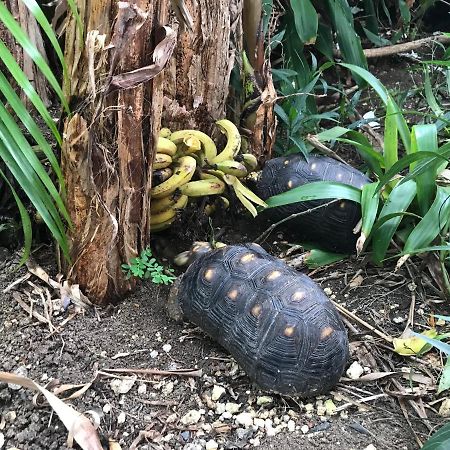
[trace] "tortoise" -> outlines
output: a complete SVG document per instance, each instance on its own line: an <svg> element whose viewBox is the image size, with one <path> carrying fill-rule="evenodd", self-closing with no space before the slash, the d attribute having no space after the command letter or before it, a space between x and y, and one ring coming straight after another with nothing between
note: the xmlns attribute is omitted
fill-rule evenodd
<svg viewBox="0 0 450 450"><path fill-rule="evenodd" d="M306 161L303 155L296 154L283 157L275 158L267 162L254 183L254 192L264 200L293 188L309 183L319 181L334 181L360 188L371 181L363 173L352 167L328 157L309 155ZM358 203L346 199L286 221L283 225L297 240L317 244L325 250L341 253L354 253L358 235L353 232L361 217L361 209ZM264 210L260 216L274 222L284 219L294 214L306 211L329 202L332 199L304 201Z"/></svg>
<svg viewBox="0 0 450 450"><path fill-rule="evenodd" d="M272 256L257 244L248 243L237 245L226 245L212 250L208 244L195 244L190 253L184 252L181 258L194 260L171 291L168 304L169 315L177 321L182 317L198 326L232 355L251 380L264 390L284 394L309 397L328 391L338 382L347 362L349 352L347 333L339 314L324 292L312 279L290 267L281 260Z"/></svg>

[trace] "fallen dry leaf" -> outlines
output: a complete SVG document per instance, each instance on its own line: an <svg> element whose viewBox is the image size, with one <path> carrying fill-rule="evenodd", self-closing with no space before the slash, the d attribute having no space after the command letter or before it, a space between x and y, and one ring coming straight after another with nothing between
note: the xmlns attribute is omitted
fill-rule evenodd
<svg viewBox="0 0 450 450"><path fill-rule="evenodd" d="M426 341L416 336L410 336L412 337L400 338L394 338L393 341L394 351L399 354L407 356L419 354L423 350L426 345L430 345ZM437 332L435 329L429 329L420 334L430 338L434 338L437 336Z"/></svg>

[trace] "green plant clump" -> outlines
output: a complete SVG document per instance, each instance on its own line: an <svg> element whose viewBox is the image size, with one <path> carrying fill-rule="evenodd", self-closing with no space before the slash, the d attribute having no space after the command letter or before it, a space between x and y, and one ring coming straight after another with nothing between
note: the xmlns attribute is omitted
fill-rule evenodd
<svg viewBox="0 0 450 450"><path fill-rule="evenodd" d="M167 285L172 283L177 278L172 275L168 275L167 272L173 274L174 270L170 268L166 268L158 263L156 259L153 257L151 249L147 248L142 251L141 255L130 260L129 264L122 264L122 269L126 274L127 280L133 276L142 279L151 279L153 283Z"/></svg>

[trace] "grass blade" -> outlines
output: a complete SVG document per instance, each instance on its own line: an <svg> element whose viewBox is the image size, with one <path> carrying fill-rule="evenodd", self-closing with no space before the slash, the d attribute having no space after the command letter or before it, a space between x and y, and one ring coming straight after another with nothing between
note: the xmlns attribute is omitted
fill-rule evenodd
<svg viewBox="0 0 450 450"><path fill-rule="evenodd" d="M341 260L345 259L348 255L329 252L318 249L312 249L308 252L308 256L305 259L305 263L308 268L312 269L321 267L332 264Z"/></svg>
<svg viewBox="0 0 450 450"><path fill-rule="evenodd" d="M397 185L392 191L381 211L378 220L391 213L398 213L406 211L416 195L416 183L412 180L401 185ZM402 216L398 216L390 219L381 225L373 234L372 240L373 252L373 258L376 264L380 264L384 258L389 247L390 242L402 219Z"/></svg>
<svg viewBox="0 0 450 450"><path fill-rule="evenodd" d="M314 43L316 39L318 28L318 15L310 0L291 0L291 7L294 15L295 27L298 36L303 43L308 44Z"/></svg>
<svg viewBox="0 0 450 450"><path fill-rule="evenodd" d="M371 233L373 225L376 219L378 210L379 200L379 196L376 192L378 183L370 183L363 186L362 191L361 199L362 215L362 233L367 237Z"/></svg>
<svg viewBox="0 0 450 450"><path fill-rule="evenodd" d="M302 201L329 199L342 199L354 201L360 204L361 198L361 190L355 187L340 183L325 181L319 181L299 186L288 191L269 198L266 202L269 208L290 204Z"/></svg>
<svg viewBox="0 0 450 450"><path fill-rule="evenodd" d="M391 98L389 97L386 104L386 113L384 131L384 146L383 153L384 159L385 169L388 170L398 161L398 132L397 119L394 105Z"/></svg>

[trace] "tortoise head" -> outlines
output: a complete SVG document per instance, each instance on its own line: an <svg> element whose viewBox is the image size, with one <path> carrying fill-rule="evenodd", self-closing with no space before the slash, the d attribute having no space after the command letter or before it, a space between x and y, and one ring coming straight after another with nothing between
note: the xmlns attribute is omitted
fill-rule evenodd
<svg viewBox="0 0 450 450"><path fill-rule="evenodd" d="M212 244L208 242L198 241L194 242L189 250L179 253L174 259L174 263L178 266L187 266L204 255L217 248L225 247L223 246L227 245L219 242Z"/></svg>

